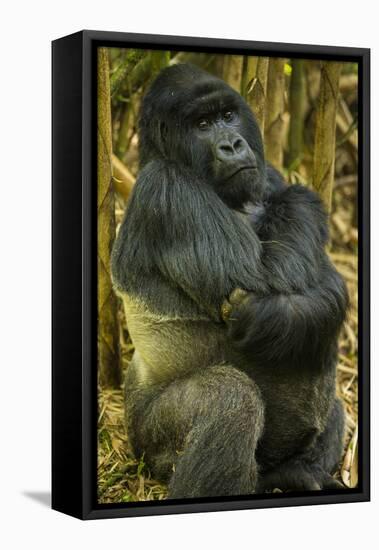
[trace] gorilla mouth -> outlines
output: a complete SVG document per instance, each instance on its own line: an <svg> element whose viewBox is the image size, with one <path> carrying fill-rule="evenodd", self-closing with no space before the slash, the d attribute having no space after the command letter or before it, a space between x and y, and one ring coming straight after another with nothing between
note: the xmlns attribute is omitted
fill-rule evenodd
<svg viewBox="0 0 379 550"><path fill-rule="evenodd" d="M225 181L227 181L233 178L238 174L245 171L252 171L257 172L257 166L253 165L245 165L247 166L242 166L237 169L226 178Z"/></svg>

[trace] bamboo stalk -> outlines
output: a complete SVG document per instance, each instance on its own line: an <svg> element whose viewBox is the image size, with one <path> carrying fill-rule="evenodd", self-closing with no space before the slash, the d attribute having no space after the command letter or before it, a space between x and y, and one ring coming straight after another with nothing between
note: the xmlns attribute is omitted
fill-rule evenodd
<svg viewBox="0 0 379 550"><path fill-rule="evenodd" d="M110 256L115 234L115 206L112 182L112 165L111 104L108 56L107 48L99 48L98 53L98 130L97 134L98 150L98 254L97 258L98 268L98 345L99 379L102 386L118 387L120 383L119 350L119 340L117 316L117 300L113 292L110 271Z"/></svg>
<svg viewBox="0 0 379 550"><path fill-rule="evenodd" d="M270 58L268 71L267 86L267 94L265 118L265 152L266 160L272 164L276 169L281 170L283 166L283 151L284 129L284 119L283 121L284 107L285 77L284 72L285 58Z"/></svg>
<svg viewBox="0 0 379 550"><path fill-rule="evenodd" d="M290 120L288 140L289 150L289 165L290 169L296 169L302 158L303 150L303 138L305 107L305 95L304 60L298 59L292 60L292 70L290 84L289 104Z"/></svg>
<svg viewBox="0 0 379 550"><path fill-rule="evenodd" d="M135 182L135 178L125 165L120 160L115 154L112 154L113 181L116 192L122 196L124 200L128 200L130 194Z"/></svg>
<svg viewBox="0 0 379 550"><path fill-rule="evenodd" d="M335 149L336 117L338 104L339 84L339 79L341 68L341 63L331 62L323 62L321 66L321 77L320 92L317 109L316 124L314 157L313 180L313 187L320 195L328 212L332 211L331 210L333 185L334 179Z"/></svg>
<svg viewBox="0 0 379 550"><path fill-rule="evenodd" d="M118 66L110 78L110 84L111 96L114 97L118 92L121 88L124 82L126 77L143 59L145 55L145 51L141 50L130 49L123 60Z"/></svg>
<svg viewBox="0 0 379 550"><path fill-rule="evenodd" d="M118 133L118 138L115 144L114 148L116 153L118 157L123 158L127 150L128 145L129 141L129 129L131 125L132 112L129 103L124 103L123 110L121 116L120 123L120 127Z"/></svg>
<svg viewBox="0 0 379 550"><path fill-rule="evenodd" d="M243 60L242 56L228 55L224 55L223 74L223 78L231 87L237 91L240 91L241 85L242 72Z"/></svg>
<svg viewBox="0 0 379 550"><path fill-rule="evenodd" d="M265 108L267 85L267 80L269 60L267 57L248 57L247 65L245 62L245 74L242 78L242 82L247 82L247 87L245 93L246 100L254 114L263 137L264 132L265 116Z"/></svg>

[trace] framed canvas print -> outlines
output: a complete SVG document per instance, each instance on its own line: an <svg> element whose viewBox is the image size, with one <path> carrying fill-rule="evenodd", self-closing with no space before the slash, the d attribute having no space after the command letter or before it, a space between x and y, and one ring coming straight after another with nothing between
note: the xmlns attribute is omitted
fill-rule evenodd
<svg viewBox="0 0 379 550"><path fill-rule="evenodd" d="M53 41L53 508L82 519L364 501L369 500L369 71L369 50L363 49L85 31Z"/></svg>

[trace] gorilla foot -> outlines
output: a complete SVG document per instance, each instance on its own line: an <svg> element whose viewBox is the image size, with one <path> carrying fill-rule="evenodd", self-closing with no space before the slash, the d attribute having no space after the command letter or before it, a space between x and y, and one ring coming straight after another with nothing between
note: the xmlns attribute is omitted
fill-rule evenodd
<svg viewBox="0 0 379 550"><path fill-rule="evenodd" d="M310 491L327 490L344 489L343 483L341 483L330 474L326 472L319 466L313 464L309 464L299 461L277 467L277 469L270 471L263 475L259 483L258 492L271 491L275 489L279 489L283 491Z"/></svg>

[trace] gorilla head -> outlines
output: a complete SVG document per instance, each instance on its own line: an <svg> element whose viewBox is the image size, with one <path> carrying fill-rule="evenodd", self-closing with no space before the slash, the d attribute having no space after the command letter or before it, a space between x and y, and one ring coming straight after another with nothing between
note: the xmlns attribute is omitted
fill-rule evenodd
<svg viewBox="0 0 379 550"><path fill-rule="evenodd" d="M145 97L141 108L139 134L140 138L140 157L142 166L152 160L163 159L184 165L206 183L211 185L226 204L233 208L238 208L248 202L256 203L262 198L266 185L265 165L262 138L257 124L250 109L240 95L221 80L192 65L184 64L170 67L161 72L152 85Z"/></svg>

